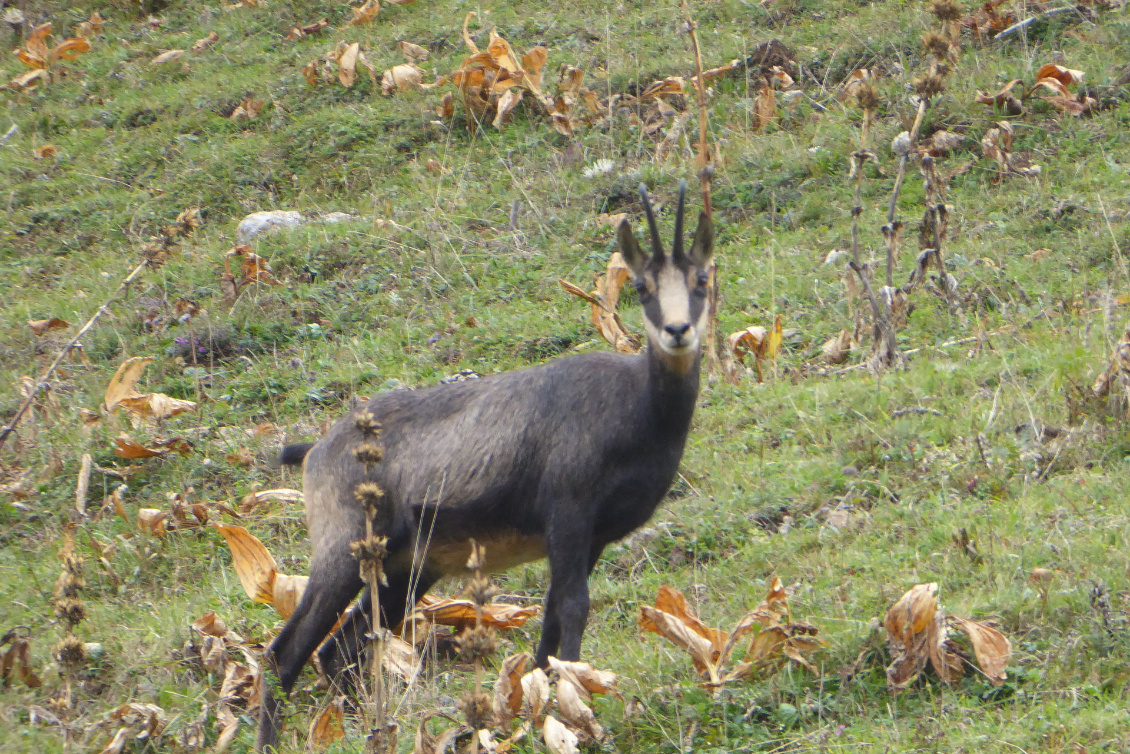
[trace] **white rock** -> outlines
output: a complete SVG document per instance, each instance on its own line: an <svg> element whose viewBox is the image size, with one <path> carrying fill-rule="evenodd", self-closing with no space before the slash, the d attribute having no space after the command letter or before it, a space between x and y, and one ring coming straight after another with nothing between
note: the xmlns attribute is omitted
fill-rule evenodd
<svg viewBox="0 0 1130 754"><path fill-rule="evenodd" d="M299 211L273 210L253 213L246 216L241 221L237 229L237 237L240 243L246 243L255 237L264 233L283 228L294 228L309 223L324 223L331 224L349 221L360 220L360 216L338 211L305 215Z"/></svg>
<svg viewBox="0 0 1130 754"><path fill-rule="evenodd" d="M303 224L308 221L299 211L274 210L257 212L248 215L241 220L237 229L237 238L242 244L265 232L279 228L292 228Z"/></svg>

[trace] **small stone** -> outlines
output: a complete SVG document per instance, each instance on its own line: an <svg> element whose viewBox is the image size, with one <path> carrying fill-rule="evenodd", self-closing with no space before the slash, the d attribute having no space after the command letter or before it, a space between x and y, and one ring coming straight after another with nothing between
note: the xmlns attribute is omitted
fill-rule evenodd
<svg viewBox="0 0 1130 754"><path fill-rule="evenodd" d="M853 465L846 465L841 470L841 474L844 476L858 476L859 472L858 468Z"/></svg>

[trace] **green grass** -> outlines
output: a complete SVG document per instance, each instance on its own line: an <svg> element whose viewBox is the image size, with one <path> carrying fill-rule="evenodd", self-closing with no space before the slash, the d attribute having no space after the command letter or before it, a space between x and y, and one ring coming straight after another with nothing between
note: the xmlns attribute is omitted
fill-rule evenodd
<svg viewBox="0 0 1130 754"><path fill-rule="evenodd" d="M951 230L946 259L961 285L955 314L932 290L918 289L899 345L914 350L907 370L874 377L859 369L836 375L820 363L820 345L852 322L839 269L820 264L830 250L850 246L848 157L859 134L859 109L835 97L840 82L856 67L872 68L883 103L873 131L879 169L868 166L860 228L864 255L881 254L884 213L898 164L887 145L914 117L906 86L924 64L919 37L934 25L922 3L695 3L706 66L720 65L776 37L797 53L804 93L765 133L750 130L752 91L742 76L715 83L709 125L722 157L714 185L724 334L783 315L786 347L767 380L705 385L676 493L651 523L660 533L643 548L611 547L594 577L585 659L619 673L624 694L643 710L626 720L620 700L599 698L595 710L620 751L1130 751L1130 520L1130 435L1125 418L1087 395L1126 323L1130 243L1130 101L1117 51L1130 46L1130 22L1122 8L1042 24L1014 43L975 45L966 37L947 91L926 115L925 132L942 127L968 137L941 170L972 164L950 183ZM128 1L23 3L29 19L66 31L97 7L107 19L102 34L61 80L32 96L5 92L0 132L19 127L0 148L3 211L0 215L0 414L6 424L20 403L19 377L37 375L140 260L142 244L187 207L201 207L205 222L161 268L148 271L82 341L82 355L66 362L51 384L59 408L37 414L3 450L4 483L21 485L0 504L0 631L26 625L43 689L0 688L0 751L64 751L61 730L28 721L63 685L49 651L63 631L51 610L63 524L72 518L80 455L120 468L111 440L120 432L191 436L193 452L135 463L125 507L167 508L166 494L193 487L201 500L237 501L250 490L301 484L268 464L280 438L241 440L236 431L270 421L291 441L316 438L352 396L432 383L465 367L490 374L605 345L589 323L588 306L560 290L559 277L586 286L613 250L613 231L597 222L599 212L639 212L631 193L641 179L664 201L695 166L682 144L657 162L655 142L622 116L566 139L525 109L502 131L435 124L441 90L381 96L362 75L356 87L307 86L300 69L342 40L359 42L379 71L402 61L394 44L402 38L432 48L425 81L454 70L465 55L460 27L467 10L489 11L476 39L493 26L520 51L540 42L549 47L548 82L561 63L584 67L586 85L603 95L669 75L691 75L694 62L676 3L470 4L439 0L384 7L374 24L344 28L348 7L311 0L274 0L259 10L185 1L155 11L163 24L152 28ZM191 620L213 609L248 640L267 643L281 625L274 610L246 599L221 540L210 531L153 538L109 515L82 523L76 541L86 564L88 618L77 633L105 648L64 717L75 731L69 745L99 751L114 730L90 728L125 701L159 703L173 719L164 743L133 746L159 752L217 698L218 682L177 662ZM663 583L682 589L706 621L728 627L760 601L774 572L792 589L793 615L820 627L819 679L798 668L731 688L717 700L696 686L689 658L654 635L638 635L635 617ZM1008 683L995 689L973 671L951 689L930 675L896 698L885 691L886 645L877 619L911 585L936 580L947 612L996 622L1014 643ZM1054 61L1086 72L1085 87L1102 105L1094 117L1070 118L1033 99L1014 122L1016 145L1043 169L1038 179L1010 176L998 185L978 143L998 117L972 98ZM268 208L354 212L362 220L264 236L253 243L286 286L250 288L233 304L221 292L222 263L243 214ZM83 431L79 409L95 410L122 359L154 356L141 387L201 403L157 430L134 429L119 415ZM405 748L421 711L453 704L474 675L452 661L435 660L425 681L398 695ZM244 521L291 574L305 571L306 543L300 505L276 507ZM907 236L896 280L905 280L916 252L923 182L913 166L897 205ZM503 592L536 602L548 577L542 564L500 576ZM289 707L299 748L321 693L309 671ZM160 67L148 62L164 49L185 48L214 30L221 39L212 49ZM307 40L283 42L287 29L326 17L334 28ZM269 103L252 122L223 118L247 94ZM25 321L61 316L73 327L37 339ZM1058 571L1046 604L1027 576L1035 566ZM537 622L506 636L505 653L533 647ZM203 312L184 324L172 312L178 298L195 300ZM118 482L95 472L89 499L96 505ZM585 179L581 170L600 157L616 161L612 174ZM964 527L984 557L975 563L952 540ZM242 444L257 455L251 469L227 461ZM824 519L839 504L852 512L841 531ZM249 749L255 729L249 718L232 749ZM1022 424L1066 430L1040 442ZM862 671L848 681L840 671L866 650ZM90 539L115 548L102 568ZM641 332L639 311L625 305L624 321ZM349 723L348 750L360 748L360 727ZM57 159L33 158L42 143L57 147ZM520 200L517 230L507 222L513 201ZM5 81L23 70L9 55Z"/></svg>

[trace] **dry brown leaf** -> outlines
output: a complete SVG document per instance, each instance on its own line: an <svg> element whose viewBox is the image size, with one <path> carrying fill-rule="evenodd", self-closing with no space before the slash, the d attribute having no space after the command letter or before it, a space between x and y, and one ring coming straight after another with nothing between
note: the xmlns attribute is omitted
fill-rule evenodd
<svg viewBox="0 0 1130 754"><path fill-rule="evenodd" d="M559 284L568 292L584 299L589 302L592 308L591 320L607 342L615 347L619 353L636 353L641 346L640 339L629 332L615 311L623 284L631 278L631 272L619 252L614 252L610 257L605 274L597 278L595 290L589 294L566 280L559 280Z"/></svg>
<svg viewBox="0 0 1130 754"><path fill-rule="evenodd" d="M287 619L292 615L301 599L308 581L308 576L295 576L276 573L273 580L272 589L273 604L280 617Z"/></svg>
<svg viewBox="0 0 1130 754"><path fill-rule="evenodd" d="M128 489L127 485L122 484L117 486L110 495L104 500L102 508L104 509L112 507L115 514L128 522L129 518L124 506L124 496Z"/></svg>
<svg viewBox="0 0 1130 754"><path fill-rule="evenodd" d="M27 324L36 336L42 336L51 330L60 329L64 329L70 326L65 320L56 317L48 319L33 321L29 320Z"/></svg>
<svg viewBox="0 0 1130 754"><path fill-rule="evenodd" d="M598 742L603 741L605 736L604 729L597 721L591 709L584 703L575 685L569 680L563 678L558 681L556 698L559 712L564 722L574 730L583 734L587 739Z"/></svg>
<svg viewBox="0 0 1130 754"><path fill-rule="evenodd" d="M853 347L853 343L850 332L843 328L838 335L824 343L822 347L822 352L826 360L831 364L841 364L847 360Z"/></svg>
<svg viewBox="0 0 1130 754"><path fill-rule="evenodd" d="M354 84L356 79L356 67L360 53L360 47L359 43L353 43L346 46L338 61L340 67L338 77L341 83L348 88Z"/></svg>
<svg viewBox="0 0 1130 754"><path fill-rule="evenodd" d="M286 38L290 42L319 32L329 26L328 21L325 17L316 22L300 27L292 27Z"/></svg>
<svg viewBox="0 0 1130 754"><path fill-rule="evenodd" d="M31 665L29 640L18 636L14 629L0 638L0 647L7 643L12 643L0 656L0 686L7 688L10 684L14 673L28 688L38 688L42 686L42 682L34 672Z"/></svg>
<svg viewBox="0 0 1130 754"><path fill-rule="evenodd" d="M949 648L944 616L937 604L936 596L938 585L934 582L915 586L901 597L888 611L884 619L892 661L887 670L888 689L893 693L901 691L911 685L929 662L943 682L952 683L961 677L962 669L959 657Z"/></svg>
<svg viewBox="0 0 1130 754"><path fill-rule="evenodd" d="M1037 80L1052 78L1062 83L1065 87L1072 86L1081 82L1085 75L1083 71L1069 69L1065 67L1055 64L1045 64L1038 69L1036 76Z"/></svg>
<svg viewBox="0 0 1130 754"><path fill-rule="evenodd" d="M259 113L265 102L264 100L258 100L248 96L235 109L230 116L230 120L245 119L255 119Z"/></svg>
<svg viewBox="0 0 1130 754"><path fill-rule="evenodd" d="M199 53L211 47L219 40L218 32L212 31L206 37L196 40L190 49L194 53Z"/></svg>
<svg viewBox="0 0 1130 754"><path fill-rule="evenodd" d="M872 80L872 75L869 69L863 68L853 70L845 80L840 88L839 97L842 101L855 98L858 92L864 85Z"/></svg>
<svg viewBox="0 0 1130 754"><path fill-rule="evenodd" d="M522 678L526 666L532 663L533 657L527 651L504 658L499 671L493 697L493 709L496 727L500 729L508 729L514 719L522 709L523 701L523 691Z"/></svg>
<svg viewBox="0 0 1130 754"><path fill-rule="evenodd" d="M140 443L123 433L115 441L115 455L129 459L138 459L162 456L172 452L178 452L184 454L191 452L191 445L182 438L172 438L165 440L154 440L144 445Z"/></svg>
<svg viewBox="0 0 1130 754"><path fill-rule="evenodd" d="M563 724L551 715L546 715L542 729L543 739L551 754L578 754L578 737Z"/></svg>
<svg viewBox="0 0 1130 754"><path fill-rule="evenodd" d="M1008 678L1006 670L1011 654L1011 643L999 630L978 622L954 616L950 619L968 635L972 643L978 664L994 686L1000 686Z"/></svg>
<svg viewBox="0 0 1130 754"><path fill-rule="evenodd" d="M33 157L36 159L49 159L57 156L58 152L57 148L53 145L49 144L45 144L37 147L33 150Z"/></svg>
<svg viewBox="0 0 1130 754"><path fill-rule="evenodd" d="M242 260L240 269L241 277L236 288L237 290L252 283L260 283L276 286L283 285L273 275L266 260L251 251L251 246L247 244L240 244L230 249L224 256L225 275L230 277L234 285L234 276L231 271L230 261L233 257Z"/></svg>
<svg viewBox="0 0 1130 754"><path fill-rule="evenodd" d="M274 594L273 587L278 571L276 563L265 546L244 527L214 524L214 528L223 536L231 551L233 567L248 597L254 601L266 604L274 604Z"/></svg>
<svg viewBox="0 0 1130 754"><path fill-rule="evenodd" d="M343 708L344 696L339 696L328 704L312 722L310 726L307 742L307 748L316 751L321 751L345 737L343 721Z"/></svg>
<svg viewBox="0 0 1130 754"><path fill-rule="evenodd" d="M156 509L146 508L138 509L137 522L140 530L149 534L163 537L167 532L166 522L169 516L169 512Z"/></svg>
<svg viewBox="0 0 1130 754"><path fill-rule="evenodd" d="M755 130L764 130L773 122L776 117L776 99L775 90L771 87L765 84L760 90L754 102L754 124Z"/></svg>
<svg viewBox="0 0 1130 754"><path fill-rule="evenodd" d="M362 5L356 8L351 8L352 13L352 17L346 24L346 26L357 26L369 23L376 18L380 10L380 3L376 0L366 0Z"/></svg>
<svg viewBox="0 0 1130 754"><path fill-rule="evenodd" d="M87 20L78 24L75 29L75 37L88 39L101 33L104 21L99 12L96 9Z"/></svg>
<svg viewBox="0 0 1130 754"><path fill-rule="evenodd" d="M537 668L521 677L522 704L528 718L535 726L540 727L543 723L544 717L547 712L550 692L550 686L548 677L542 669Z"/></svg>
<svg viewBox="0 0 1130 754"><path fill-rule="evenodd" d="M148 394L127 396L118 401L117 405L142 418L158 421L195 409L197 404L191 401L173 398L161 393L150 393Z"/></svg>
<svg viewBox="0 0 1130 754"><path fill-rule="evenodd" d="M558 674L559 678L571 682L586 701L591 700L591 694L611 694L615 696L622 696L616 686L618 677L610 671L598 670L588 663L560 660L552 655L548 659L550 668Z"/></svg>
<svg viewBox="0 0 1130 754"><path fill-rule="evenodd" d="M413 64L409 63L395 66L382 74L381 85L382 93L387 96L399 91L418 87L422 81L423 71Z"/></svg>
<svg viewBox="0 0 1130 754"><path fill-rule="evenodd" d="M435 111L440 118L447 119L454 116L454 95L448 91L443 97L440 104Z"/></svg>
<svg viewBox="0 0 1130 754"><path fill-rule="evenodd" d="M241 447L234 452L226 455L226 460L231 464L236 466L249 467L254 466L255 462L255 457L251 450L245 447Z"/></svg>
<svg viewBox="0 0 1130 754"><path fill-rule="evenodd" d="M150 65L158 65L174 61L184 55L186 51L182 49L172 49L161 53L150 61Z"/></svg>
<svg viewBox="0 0 1130 754"><path fill-rule="evenodd" d="M397 43L398 48L409 63L414 63L428 59L430 53L428 49L419 45L402 40Z"/></svg>
<svg viewBox="0 0 1130 754"><path fill-rule="evenodd" d="M401 633L408 633L408 629L415 622L428 623L455 627L457 633L465 628L473 627L477 621L475 605L471 600L442 598L425 595L417 604L411 614L403 621ZM529 618L537 615L541 611L539 606L523 607L498 603L489 603L482 608L482 625L497 629L504 630L517 628L523 625ZM426 635L426 631L417 631L417 635Z"/></svg>
<svg viewBox="0 0 1130 754"><path fill-rule="evenodd" d="M137 395L135 387L147 365L152 361L152 357L132 357L121 364L115 373L107 387L103 402L103 406L107 412L112 411L123 399Z"/></svg>
<svg viewBox="0 0 1130 754"><path fill-rule="evenodd" d="M411 683L419 672L420 658L411 644L396 636L386 638L382 660L382 666L386 672L395 675L407 683Z"/></svg>
<svg viewBox="0 0 1130 754"><path fill-rule="evenodd" d="M751 326L745 330L730 334L726 341L727 350L731 357L739 363L744 365L747 354L753 354L755 358L755 368L759 382L763 379L761 368L762 361L775 362L783 340L782 315L778 314L771 331L759 326Z"/></svg>
<svg viewBox="0 0 1130 754"><path fill-rule="evenodd" d="M225 622L213 611L209 611L199 618L192 622L191 627L195 630L203 635L211 636L224 639L236 644L243 643L243 638L229 629Z"/></svg>
<svg viewBox="0 0 1130 754"><path fill-rule="evenodd" d="M303 501L303 495L299 490L281 488L275 489L250 492L242 498L239 508L239 513L245 515L254 511L261 507L266 507L271 502L281 502L287 504Z"/></svg>

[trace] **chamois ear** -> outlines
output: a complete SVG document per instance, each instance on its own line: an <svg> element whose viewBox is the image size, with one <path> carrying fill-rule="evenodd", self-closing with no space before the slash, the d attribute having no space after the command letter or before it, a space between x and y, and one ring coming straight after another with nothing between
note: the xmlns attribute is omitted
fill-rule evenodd
<svg viewBox="0 0 1130 754"><path fill-rule="evenodd" d="M709 263L713 253L715 236L712 219L703 210L699 216L698 224L693 241L690 256L691 261L700 268L705 268Z"/></svg>
<svg viewBox="0 0 1130 754"><path fill-rule="evenodd" d="M618 243L620 252L632 273L637 278L642 275L648 259L643 253L633 232L629 220L623 219L618 228Z"/></svg>

